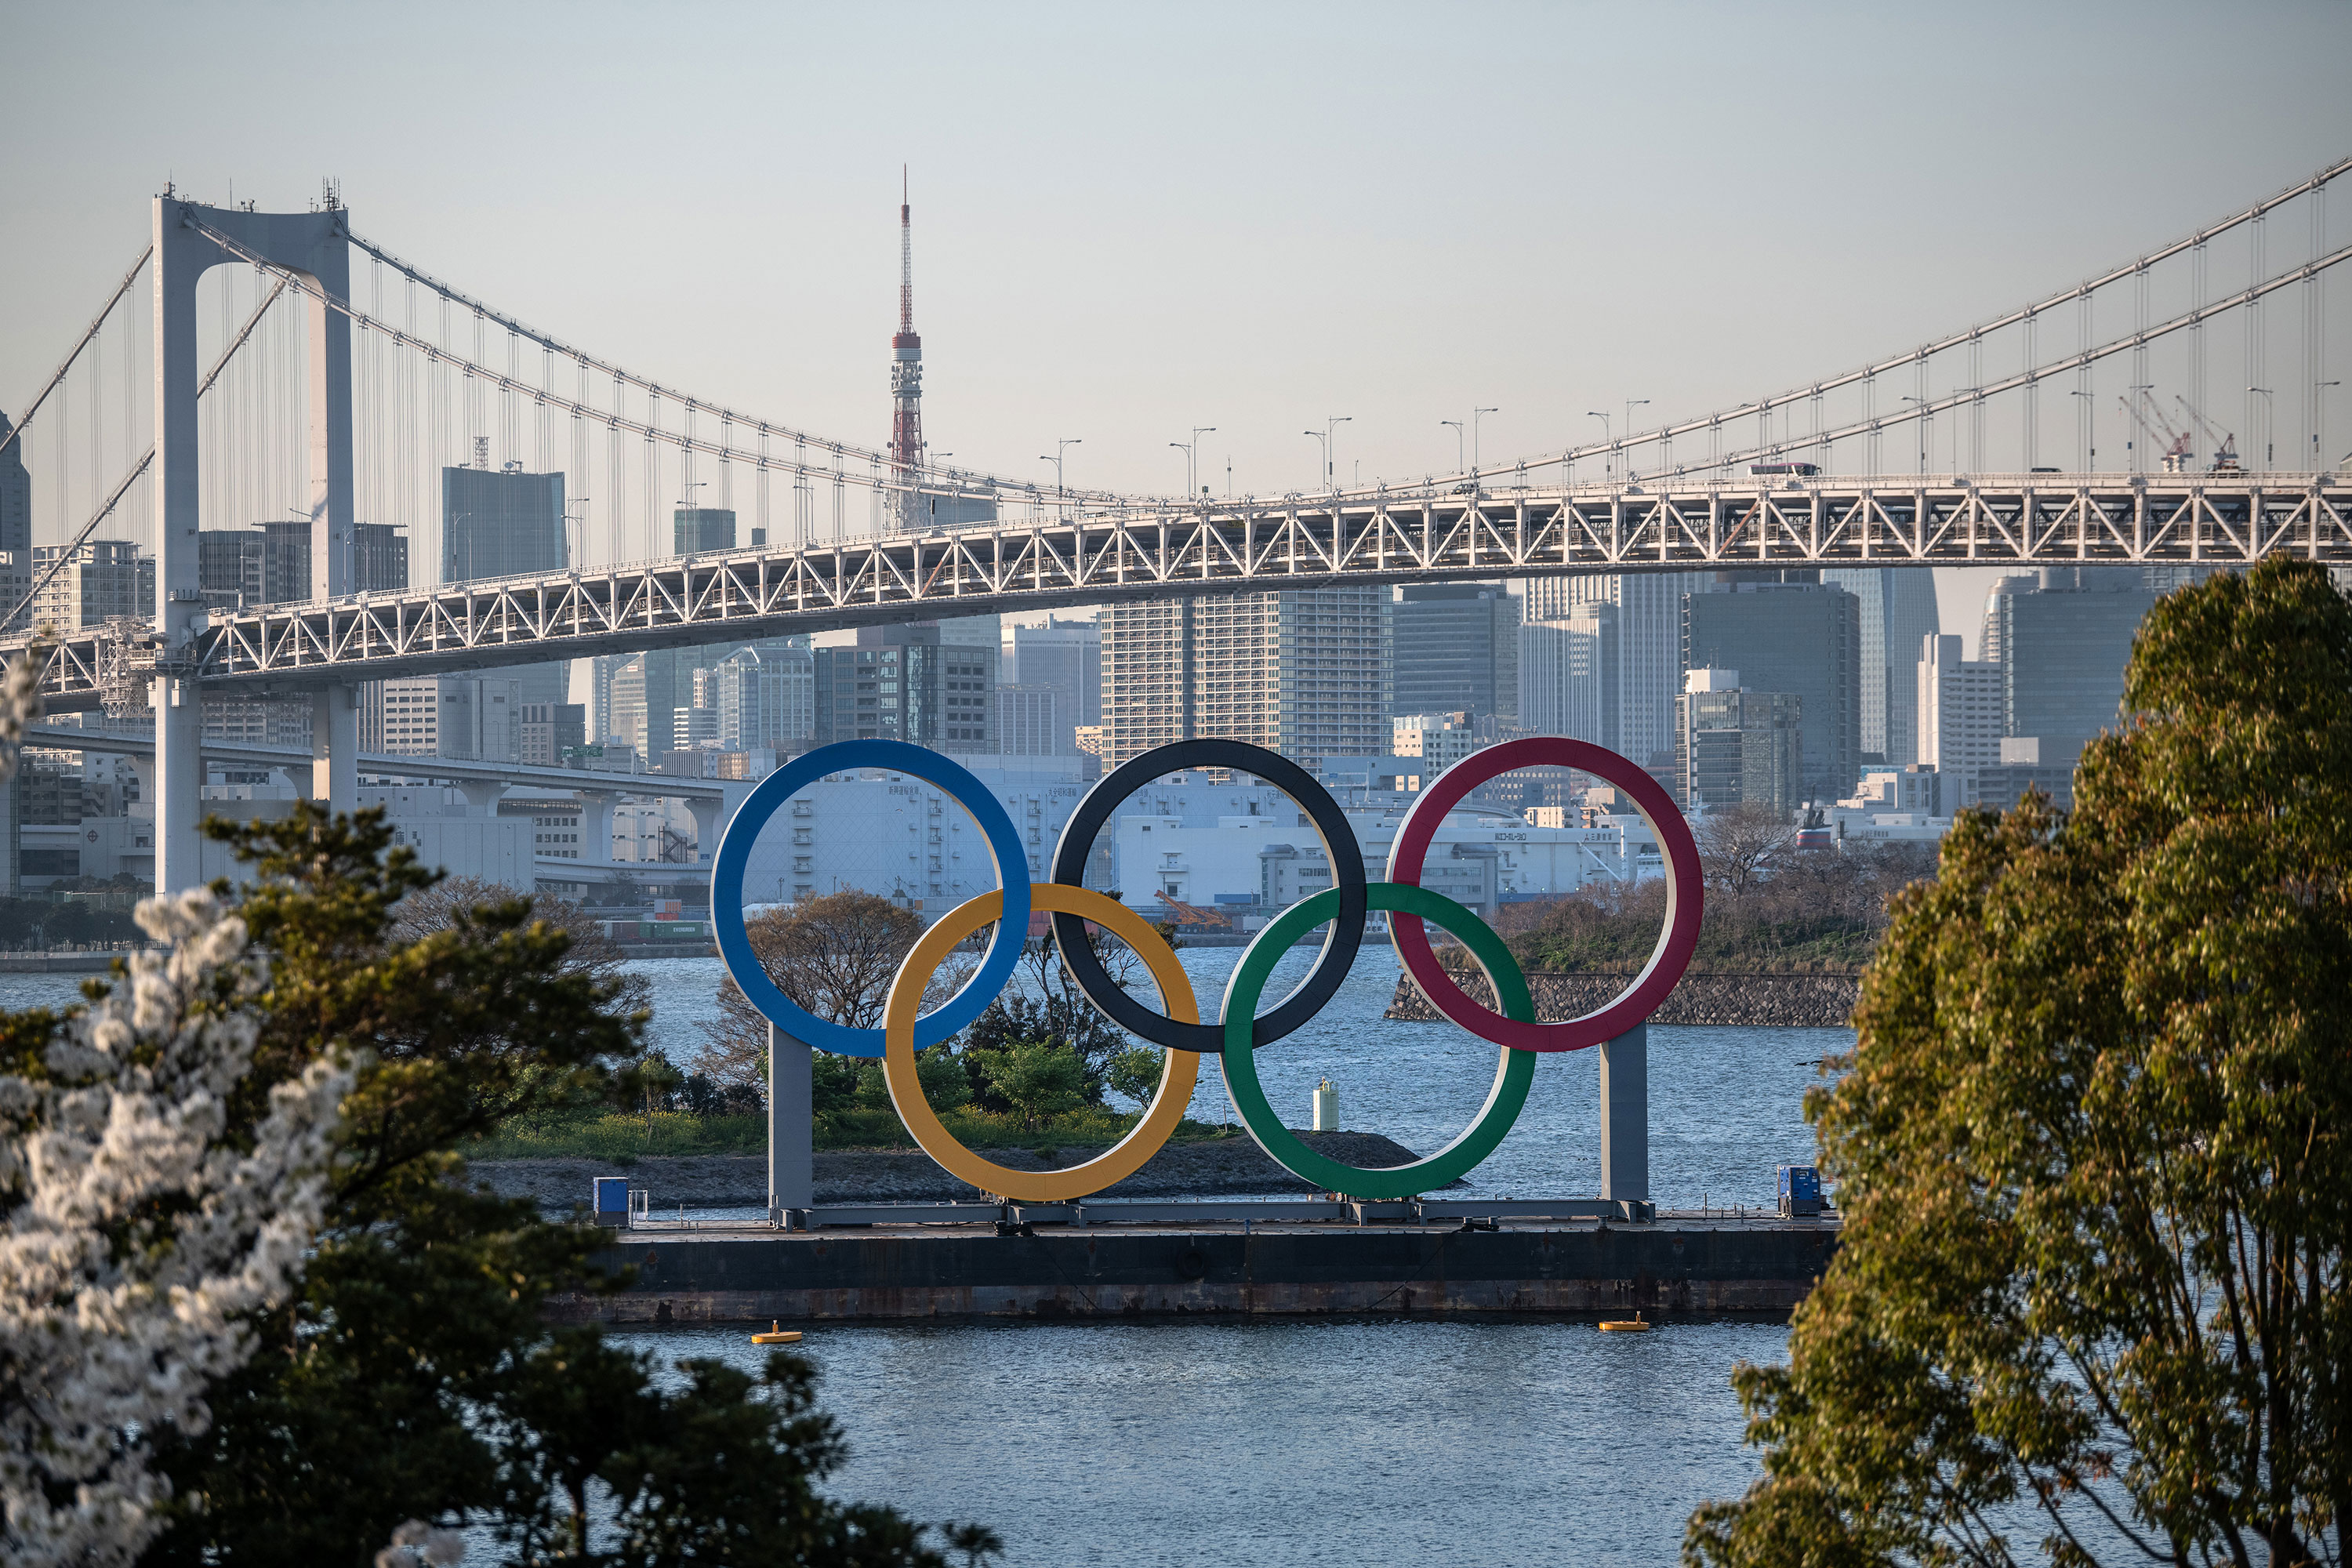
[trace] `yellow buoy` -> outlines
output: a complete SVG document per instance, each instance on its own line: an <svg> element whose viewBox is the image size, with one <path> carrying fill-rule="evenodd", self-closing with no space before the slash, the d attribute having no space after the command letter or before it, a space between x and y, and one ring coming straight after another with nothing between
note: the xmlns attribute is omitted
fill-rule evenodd
<svg viewBox="0 0 2352 1568"><path fill-rule="evenodd" d="M1651 1327L1637 1310L1635 1317L1631 1320L1601 1321L1599 1330L1603 1332L1647 1332Z"/></svg>
<svg viewBox="0 0 2352 1568"><path fill-rule="evenodd" d="M751 1337L753 1344L785 1344L801 1342L803 1332L795 1331L782 1331L780 1321L772 1320L772 1330L765 1332L755 1332Z"/></svg>

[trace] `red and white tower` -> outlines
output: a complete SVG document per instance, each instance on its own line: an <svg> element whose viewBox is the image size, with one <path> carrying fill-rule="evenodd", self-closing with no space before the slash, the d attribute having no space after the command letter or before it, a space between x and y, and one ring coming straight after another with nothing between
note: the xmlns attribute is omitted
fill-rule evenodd
<svg viewBox="0 0 2352 1568"><path fill-rule="evenodd" d="M899 328L893 339L892 384L893 415L890 457L894 480L898 483L898 512L903 528L917 528L921 505L914 485L924 458L920 415L921 376L920 341L912 321L911 226L906 172L902 164L902 266Z"/></svg>

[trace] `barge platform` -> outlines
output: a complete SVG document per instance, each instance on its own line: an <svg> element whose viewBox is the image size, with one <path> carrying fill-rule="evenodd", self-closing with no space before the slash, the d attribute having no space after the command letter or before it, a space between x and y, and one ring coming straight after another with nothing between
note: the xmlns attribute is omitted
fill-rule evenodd
<svg viewBox="0 0 2352 1568"><path fill-rule="evenodd" d="M877 1205L863 1210L793 1211L803 1227L703 1222L642 1223L617 1230L598 1263L627 1282L618 1290L552 1297L547 1310L557 1320L635 1326L783 1321L789 1324L939 1319L1070 1320L1261 1315L1596 1316L1639 1309L1647 1315L1785 1314L1810 1292L1838 1245L1836 1215L1786 1217L1756 1211L1659 1211L1647 1205L1539 1205L1468 1201L1446 1204L1229 1203L1061 1205ZM1562 1216L1559 1209L1615 1210Z"/></svg>

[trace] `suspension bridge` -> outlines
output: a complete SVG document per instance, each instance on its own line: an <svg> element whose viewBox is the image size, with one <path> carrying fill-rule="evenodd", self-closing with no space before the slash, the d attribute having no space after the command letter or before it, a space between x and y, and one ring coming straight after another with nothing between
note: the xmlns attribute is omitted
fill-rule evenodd
<svg viewBox="0 0 2352 1568"><path fill-rule="evenodd" d="M41 470L46 561L6 560L0 582L14 604L0 658L40 657L48 707L152 719L159 889L194 879L205 698L308 699L312 715L312 794L341 804L357 798L356 689L370 681L957 615L1363 583L1798 565L2247 564L2273 553L2352 565L2352 465L2331 453L2328 273L2352 253L2328 225L2327 193L2352 159L2072 287L1884 359L1717 412L1459 471L1277 497L1121 495L931 461L928 449L847 443L695 396L533 328L360 236L332 188L301 214L208 205L171 191L152 201L150 240L6 434ZM563 476L562 565L498 578L462 578L445 553L440 476L488 463L494 444L509 469ZM308 591L209 608L199 581L200 531L276 518L307 537ZM45 584L106 528L154 562L153 603L30 635ZM719 508L751 513L751 544L682 554L663 550L662 510L710 487ZM437 584L362 588L360 527L390 524ZM2100 403L2111 398L2109 445L2101 462ZM2243 385L2224 416L2212 387Z"/></svg>

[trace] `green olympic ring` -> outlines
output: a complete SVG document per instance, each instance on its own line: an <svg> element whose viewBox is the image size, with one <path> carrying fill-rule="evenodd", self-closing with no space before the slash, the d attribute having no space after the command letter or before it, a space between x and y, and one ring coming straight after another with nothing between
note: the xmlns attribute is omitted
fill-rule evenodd
<svg viewBox="0 0 2352 1568"><path fill-rule="evenodd" d="M1524 1106L1535 1070L1536 1052L1505 1045L1492 1089L1477 1118L1458 1138L1433 1154L1398 1167L1370 1169L1349 1165L1318 1152L1286 1128L1266 1100L1256 1070L1253 1032L1257 1000L1276 963L1300 937L1339 914L1341 889L1335 886L1299 901L1263 929L1245 950L1227 986L1222 1011L1223 1073L1229 1097L1253 1139L1276 1163L1324 1189L1360 1199L1402 1199L1445 1186L1475 1168L1498 1146ZM1535 1023L1535 1009L1524 974L1499 935L1465 907L1415 884L1376 882L1367 885L1368 909L1418 915L1461 939L1488 979L1507 1017L1524 1023Z"/></svg>

